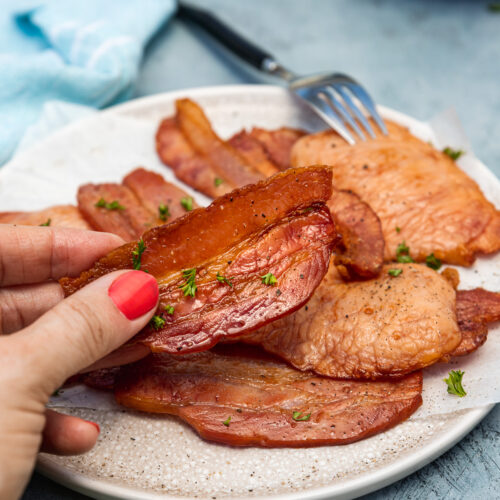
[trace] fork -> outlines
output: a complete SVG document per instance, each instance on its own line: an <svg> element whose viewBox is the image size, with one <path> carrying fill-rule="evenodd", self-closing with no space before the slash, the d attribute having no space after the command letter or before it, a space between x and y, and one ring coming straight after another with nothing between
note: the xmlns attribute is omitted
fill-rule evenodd
<svg viewBox="0 0 500 500"><path fill-rule="evenodd" d="M375 106L374 102L366 90L354 79L347 75L339 73L332 73L316 74L308 76L299 76L283 66L270 54L244 38L208 11L180 2L177 15L180 19L187 20L201 27L236 55L257 69L271 75L279 77L286 81L290 90L304 100L321 119L333 129L350 144L354 145L358 140L366 140L365 131L374 139L375 135L372 127L367 118L371 117L383 134L387 135L387 129ZM366 115L360 108L359 103L364 108Z"/></svg>

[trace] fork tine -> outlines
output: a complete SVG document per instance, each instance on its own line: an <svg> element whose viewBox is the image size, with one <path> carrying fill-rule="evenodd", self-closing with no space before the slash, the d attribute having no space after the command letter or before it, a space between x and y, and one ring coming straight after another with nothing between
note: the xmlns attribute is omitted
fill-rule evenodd
<svg viewBox="0 0 500 500"><path fill-rule="evenodd" d="M325 86L324 89L324 94L329 103L342 117L357 134L363 141L367 139L364 134L356 122L348 111L341 102L337 99L335 95L334 90L331 86Z"/></svg>
<svg viewBox="0 0 500 500"><path fill-rule="evenodd" d="M376 137L374 132L370 124L358 107L353 101L350 96L348 92L347 93L341 84L333 84L334 89L341 95L348 108L354 113L356 117L361 123L364 128L372 138Z"/></svg>
<svg viewBox="0 0 500 500"><path fill-rule="evenodd" d="M385 135L389 135L387 129L383 121L377 111L374 103L369 94L365 91L363 87L353 80L349 83L345 84L351 91L360 101L364 106L375 121L378 126Z"/></svg>
<svg viewBox="0 0 500 500"><path fill-rule="evenodd" d="M304 91L304 89L299 89L295 91L299 96L303 98L310 107L333 129L351 145L354 145L356 141L346 128L338 115L331 106L322 99L314 92L309 89L306 89L310 91Z"/></svg>

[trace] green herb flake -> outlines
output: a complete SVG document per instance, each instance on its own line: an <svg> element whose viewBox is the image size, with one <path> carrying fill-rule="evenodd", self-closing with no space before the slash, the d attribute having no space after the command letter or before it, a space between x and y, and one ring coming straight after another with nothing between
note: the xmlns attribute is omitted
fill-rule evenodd
<svg viewBox="0 0 500 500"><path fill-rule="evenodd" d="M41 226L45 226L47 227L51 225L51 218L48 218L47 221L39 225Z"/></svg>
<svg viewBox="0 0 500 500"><path fill-rule="evenodd" d="M451 159L455 161L459 159L465 152L462 150L455 150L449 147L445 147L443 150L443 153L450 157Z"/></svg>
<svg viewBox="0 0 500 500"><path fill-rule="evenodd" d="M455 371L456 370L450 370L448 378L443 379L447 385L447 392L450 394L460 396L458 397L463 397L467 394L462 385L462 379L465 372L459 370Z"/></svg>
<svg viewBox="0 0 500 500"><path fill-rule="evenodd" d="M426 257L425 261L427 266L432 269L437 270L439 270L442 264L441 260L435 257L434 253L432 253Z"/></svg>
<svg viewBox="0 0 500 500"><path fill-rule="evenodd" d="M95 204L95 206L100 208L104 208L111 211L118 210L124 210L125 208L124 206L120 204L118 200L112 200L114 201L108 203L104 198L100 198Z"/></svg>
<svg viewBox="0 0 500 500"><path fill-rule="evenodd" d="M52 397L56 397L60 396L61 392L61 388L56 389L54 392L53 391Z"/></svg>
<svg viewBox="0 0 500 500"><path fill-rule="evenodd" d="M180 201L181 206L187 211L191 211L193 208L193 198L191 197L183 197Z"/></svg>
<svg viewBox="0 0 500 500"><path fill-rule="evenodd" d="M141 261L142 255L145 250L146 247L144 242L142 238L138 243L137 248L137 249L132 251L133 265L133 269L136 270L140 270L141 268Z"/></svg>
<svg viewBox="0 0 500 500"><path fill-rule="evenodd" d="M170 315L173 315L174 313L174 307L172 305L168 305L164 307L165 312Z"/></svg>
<svg viewBox="0 0 500 500"><path fill-rule="evenodd" d="M292 419L295 421L307 421L310 419L311 415L311 413L304 415L303 416L301 411L294 411L292 415Z"/></svg>
<svg viewBox="0 0 500 500"><path fill-rule="evenodd" d="M229 416L226 420L221 423L225 426L228 427L230 426L231 419L231 416Z"/></svg>
<svg viewBox="0 0 500 500"><path fill-rule="evenodd" d="M400 233L401 232L401 228L397 226L396 225L395 229L397 233Z"/></svg>
<svg viewBox="0 0 500 500"><path fill-rule="evenodd" d="M264 284L268 286L272 286L276 284L277 283L277 279L272 273L268 273L265 275L261 276L262 282Z"/></svg>
<svg viewBox="0 0 500 500"><path fill-rule="evenodd" d="M159 330L163 328L165 324L166 323L164 318L159 315L154 315L151 320L150 323L154 330Z"/></svg>
<svg viewBox="0 0 500 500"><path fill-rule="evenodd" d="M179 288L181 288L185 296L194 297L197 290L197 287L195 282L196 276L196 268L192 268L183 271L182 273L183 277L186 281L184 285L179 285Z"/></svg>
<svg viewBox="0 0 500 500"><path fill-rule="evenodd" d="M229 279L219 274L221 273L217 272L216 278L220 283L224 283L228 285L228 286L232 288L233 286L231 279Z"/></svg>
<svg viewBox="0 0 500 500"><path fill-rule="evenodd" d="M408 246L406 244L404 240L403 242L399 244L396 250L396 257L398 262L403 263L410 263L414 262L410 255L410 250Z"/></svg>
<svg viewBox="0 0 500 500"><path fill-rule="evenodd" d="M165 222L171 216L168 205L162 204L161 203L158 207L159 219Z"/></svg>
<svg viewBox="0 0 500 500"><path fill-rule="evenodd" d="M388 270L388 274L393 277L396 277L400 275L403 271L402 269L394 268L395 269L390 269Z"/></svg>
<svg viewBox="0 0 500 500"><path fill-rule="evenodd" d="M224 184L224 180L220 178L216 177L214 180L214 183L215 187L219 187L223 182Z"/></svg>
<svg viewBox="0 0 500 500"><path fill-rule="evenodd" d="M488 10L491 12L500 13L500 2L493 2L495 3L490 3L488 6Z"/></svg>

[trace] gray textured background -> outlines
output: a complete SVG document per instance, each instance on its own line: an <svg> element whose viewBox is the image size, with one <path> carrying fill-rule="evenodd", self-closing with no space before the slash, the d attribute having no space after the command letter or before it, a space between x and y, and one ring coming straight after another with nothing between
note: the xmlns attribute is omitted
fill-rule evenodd
<svg viewBox="0 0 500 500"><path fill-rule="evenodd" d="M362 82L378 102L421 119L428 119L443 109L455 107L476 153L500 177L500 14L488 10L489 2L432 0L422 1L388 0L260 0L246 1L216 0L191 2L208 6L250 38L274 54L286 65L298 72L337 70L350 74ZM368 496L363 500L400 499L485 499L500 498L500 407L497 406L479 426L449 452L411 476ZM137 87L138 96L184 88L219 84L272 82L235 61L204 35L173 21L152 40L147 50ZM24 495L24 500L87 499L35 474Z"/></svg>

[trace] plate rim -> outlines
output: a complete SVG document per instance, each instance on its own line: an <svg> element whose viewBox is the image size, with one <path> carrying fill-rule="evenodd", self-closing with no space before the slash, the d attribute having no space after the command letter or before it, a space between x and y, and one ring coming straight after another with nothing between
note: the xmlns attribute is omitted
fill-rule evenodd
<svg viewBox="0 0 500 500"><path fill-rule="evenodd" d="M372 492L407 476L429 463L447 451L467 434L494 408L495 403L482 407L465 410L459 424L454 426L452 430L443 434L437 439L431 441L403 458L380 469L372 471L336 485L329 485L293 493L284 493L276 495L255 497L261 500L297 500L301 499L318 500L327 498L346 499ZM63 127L31 147L16 154L14 158L16 163L32 150L72 133L73 130L106 116L116 115L182 97L200 97L237 95L243 93L284 95L289 92L281 86L254 84L239 84L188 88L142 97L99 111ZM99 494L98 498L121 499L134 499L141 498L146 500L169 499L182 499L187 500L191 497L152 492L127 486L121 486L102 479L91 479L82 474L70 470L45 457L38 456L36 470L45 476L76 491L89 495ZM423 122L403 113L384 106L377 106L383 116L410 126L421 126ZM0 176L4 175L14 167L12 158L0 170ZM230 497L236 499L243 497Z"/></svg>

